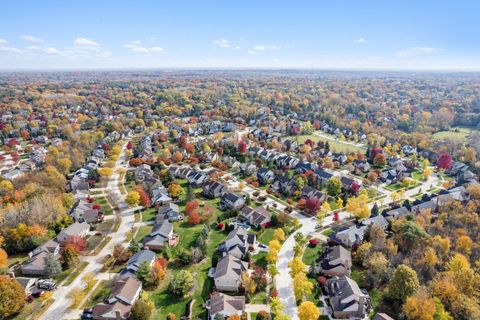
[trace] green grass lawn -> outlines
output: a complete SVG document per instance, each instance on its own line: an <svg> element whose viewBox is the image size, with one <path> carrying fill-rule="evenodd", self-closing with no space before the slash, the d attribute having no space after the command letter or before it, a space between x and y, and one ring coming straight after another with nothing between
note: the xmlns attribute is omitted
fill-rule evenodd
<svg viewBox="0 0 480 320"><path fill-rule="evenodd" d="M307 247L305 249L303 257L303 262L308 266L310 266L319 256L323 251L323 248L321 244L317 244L316 246L312 247L311 245L307 245Z"/></svg>
<svg viewBox="0 0 480 320"><path fill-rule="evenodd" d="M92 307L106 299L111 294L112 288L108 285L109 281L110 280L101 280L100 282L95 289L90 295L88 299L86 301L83 306L83 308L92 308Z"/></svg>
<svg viewBox="0 0 480 320"><path fill-rule="evenodd" d="M267 228L258 236L257 240L261 243L268 245L269 241L270 241L273 239L275 230L274 228Z"/></svg>
<svg viewBox="0 0 480 320"><path fill-rule="evenodd" d="M111 215L113 211L112 210L111 206L108 203L105 197L100 197L95 199L94 203L100 205L101 209L102 212L106 215Z"/></svg>
<svg viewBox="0 0 480 320"><path fill-rule="evenodd" d="M16 264L19 264L25 261L29 258L28 253L20 253L16 254L13 254L8 256L7 265L10 267Z"/></svg>
<svg viewBox="0 0 480 320"><path fill-rule="evenodd" d="M87 267L89 263L86 261L84 261L72 272L68 275L68 278L66 278L64 285L68 286L69 285L74 281L83 270Z"/></svg>
<svg viewBox="0 0 480 320"><path fill-rule="evenodd" d="M150 208L142 210L142 221L150 221L154 220L157 213L157 210L154 208Z"/></svg>
<svg viewBox="0 0 480 320"><path fill-rule="evenodd" d="M251 297L251 299L250 303L253 304L266 304L267 299L266 297L266 293L265 288L264 290L258 291Z"/></svg>
<svg viewBox="0 0 480 320"><path fill-rule="evenodd" d="M144 226L140 226L138 231L136 235L135 234L135 239L137 242L141 242L145 236L147 236L152 231L153 227L152 225L146 225Z"/></svg>
<svg viewBox="0 0 480 320"><path fill-rule="evenodd" d="M448 131L440 131L433 134L433 138L438 140L447 138L449 139L461 141L462 140L466 140L472 131L471 129L463 127L454 127L456 128L452 128Z"/></svg>
<svg viewBox="0 0 480 320"><path fill-rule="evenodd" d="M310 135L302 135L298 136L298 142L299 143L304 143L308 138L316 143L321 140L329 143L331 152L332 151L348 153L353 152L356 152L354 153L366 151L363 148L346 143L336 139L333 135L331 139L329 139L312 134ZM296 139L297 137L291 137L289 138Z"/></svg>
<svg viewBox="0 0 480 320"><path fill-rule="evenodd" d="M103 238L101 242L98 246L97 245L94 251L93 251L91 255L97 255L109 242L112 238L113 237L108 236L104 238Z"/></svg>

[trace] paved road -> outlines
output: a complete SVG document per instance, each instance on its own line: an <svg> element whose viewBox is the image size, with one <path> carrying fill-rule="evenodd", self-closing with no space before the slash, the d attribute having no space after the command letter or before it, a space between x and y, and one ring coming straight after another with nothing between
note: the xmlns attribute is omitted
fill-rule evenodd
<svg viewBox="0 0 480 320"><path fill-rule="evenodd" d="M129 208L120 192L118 187L119 179L119 175L116 171L110 179L106 188L111 192L113 200L119 208L121 217L121 223L118 231L111 233L112 240L95 256L83 256L80 260L89 262L89 264L71 284L67 286L61 286L52 294L55 301L39 319L40 320L67 319L72 319L79 318L80 310L68 310L72 302L68 295L72 290L78 288L82 289L86 286L82 279L84 275L91 272L98 276L103 265L102 260L108 254L112 252L113 248L116 244L121 244L125 242L127 232L130 231L134 223L134 217L133 212L139 208ZM115 166L115 170L124 167L121 162L125 163L126 158L125 154L126 146L126 142Z"/></svg>

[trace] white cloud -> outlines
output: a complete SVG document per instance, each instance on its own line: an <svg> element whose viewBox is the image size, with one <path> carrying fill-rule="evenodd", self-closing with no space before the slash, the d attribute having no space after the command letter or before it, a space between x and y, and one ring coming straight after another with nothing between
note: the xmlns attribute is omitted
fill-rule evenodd
<svg viewBox="0 0 480 320"><path fill-rule="evenodd" d="M5 46L1 46L0 44L0 52L15 53L22 53L22 51L20 49L12 47Z"/></svg>
<svg viewBox="0 0 480 320"><path fill-rule="evenodd" d="M29 52L38 53L43 53L49 55L63 55L63 53L59 50L53 47L42 47L34 46L30 46L26 48Z"/></svg>
<svg viewBox="0 0 480 320"><path fill-rule="evenodd" d="M430 55L437 52L441 50L441 49L433 47L412 47L410 48L405 50L399 51L396 53L397 57L402 58L409 58L419 56L423 56Z"/></svg>
<svg viewBox="0 0 480 320"><path fill-rule="evenodd" d="M368 41L364 38L360 38L354 41L357 43L365 43Z"/></svg>
<svg viewBox="0 0 480 320"><path fill-rule="evenodd" d="M229 40L222 38L223 39L218 39L214 40L214 44L222 48L230 48L231 46Z"/></svg>
<svg viewBox="0 0 480 320"><path fill-rule="evenodd" d="M9 41L0 38L0 44L7 44L8 42Z"/></svg>
<svg viewBox="0 0 480 320"><path fill-rule="evenodd" d="M274 45L255 45L252 50L259 51L276 50L280 49L279 48L278 46Z"/></svg>
<svg viewBox="0 0 480 320"><path fill-rule="evenodd" d="M85 38L81 37L74 39L74 45L80 46L91 47L95 47L100 45L96 42L92 40Z"/></svg>
<svg viewBox="0 0 480 320"><path fill-rule="evenodd" d="M137 40L133 41L128 44L124 45L127 48L131 49L133 52L140 53L147 55L152 55L150 54L162 52L165 50L163 48L158 46L154 46L150 48L148 48L142 45L141 41Z"/></svg>
<svg viewBox="0 0 480 320"><path fill-rule="evenodd" d="M253 50L248 50L247 53L253 55L257 54L257 52Z"/></svg>
<svg viewBox="0 0 480 320"><path fill-rule="evenodd" d="M42 43L46 42L42 39L31 35L22 35L21 38L22 39L28 42L35 43Z"/></svg>

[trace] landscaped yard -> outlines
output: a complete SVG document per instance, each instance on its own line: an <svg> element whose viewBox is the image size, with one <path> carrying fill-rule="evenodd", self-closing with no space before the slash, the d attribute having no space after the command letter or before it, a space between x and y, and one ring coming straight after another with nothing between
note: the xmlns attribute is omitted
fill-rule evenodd
<svg viewBox="0 0 480 320"><path fill-rule="evenodd" d="M272 240L274 236L275 228L267 228L257 237L258 242L268 245L269 241L271 241Z"/></svg>
<svg viewBox="0 0 480 320"><path fill-rule="evenodd" d="M154 220L157 213L157 210L154 208L150 208L142 210L142 221L150 221Z"/></svg>
<svg viewBox="0 0 480 320"><path fill-rule="evenodd" d="M442 139L446 138L454 140L465 140L469 136L472 131L471 129L463 127L454 127L456 128L452 128L448 131L440 131L433 134L433 138L438 139Z"/></svg>
<svg viewBox="0 0 480 320"><path fill-rule="evenodd" d="M20 253L18 254L9 255L8 258L8 267L10 267L16 264L19 264L23 262L29 258L28 255L28 253Z"/></svg>
<svg viewBox="0 0 480 320"><path fill-rule="evenodd" d="M329 143L331 151L342 152L346 153L355 152L355 153L364 151L365 150L357 146L353 145L340 141L333 137L330 139L312 134L310 135L302 135L298 136L298 143L304 143L308 138L316 143L321 140ZM292 139L296 139L297 137L293 136L295 137L289 137Z"/></svg>
<svg viewBox="0 0 480 320"><path fill-rule="evenodd" d="M105 197L100 197L95 199L94 203L100 205L101 209L101 210L105 215L109 215L112 214L112 209L110 205L108 203Z"/></svg>
<svg viewBox="0 0 480 320"><path fill-rule="evenodd" d="M101 280L95 289L90 295L83 306L83 308L90 308L101 302L109 296L112 290L112 288L107 284L109 284L109 280Z"/></svg>
<svg viewBox="0 0 480 320"><path fill-rule="evenodd" d="M304 252L303 258L303 262L308 266L312 265L312 264L319 256L323 251L323 248L321 244L317 244L316 246L307 245Z"/></svg>
<svg viewBox="0 0 480 320"><path fill-rule="evenodd" d="M144 237L148 235L152 231L153 227L153 225L143 225L145 226L140 226L138 231L136 235L135 236L135 241L140 242L141 242Z"/></svg>

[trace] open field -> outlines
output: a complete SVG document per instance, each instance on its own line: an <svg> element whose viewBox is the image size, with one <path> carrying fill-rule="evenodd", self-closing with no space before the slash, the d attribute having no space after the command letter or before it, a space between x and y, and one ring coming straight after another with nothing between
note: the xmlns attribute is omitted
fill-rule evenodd
<svg viewBox="0 0 480 320"><path fill-rule="evenodd" d="M297 139L298 137L298 143L303 143L308 139L310 139L316 143L321 140L329 143L331 152L332 151L342 152L346 153L364 151L363 149L357 146L342 142L342 141L337 140L333 137L330 139L323 137L318 136L314 134L310 134L312 135L302 135L295 137L289 137L292 139Z"/></svg>
<svg viewBox="0 0 480 320"><path fill-rule="evenodd" d="M432 135L433 137L434 138L438 140L446 138L454 140L466 140L472 131L472 129L464 127L456 127L454 128L453 128L448 131L441 131L437 132Z"/></svg>

